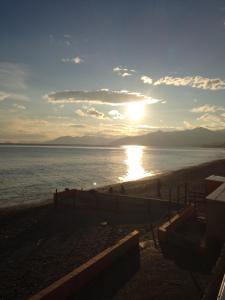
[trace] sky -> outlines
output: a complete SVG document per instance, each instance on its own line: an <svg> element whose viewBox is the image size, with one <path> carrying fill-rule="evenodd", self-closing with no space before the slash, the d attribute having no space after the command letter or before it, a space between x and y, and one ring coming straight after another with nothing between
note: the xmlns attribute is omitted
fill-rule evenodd
<svg viewBox="0 0 225 300"><path fill-rule="evenodd" d="M189 129L202 126L212 130L225 129L225 1L197 0L190 1L170 0L113 0L72 0L48 0L24 1L0 0L0 142L38 142L50 140L60 136L77 136L90 135L110 137L145 134L152 131L161 130L167 131Z"/></svg>

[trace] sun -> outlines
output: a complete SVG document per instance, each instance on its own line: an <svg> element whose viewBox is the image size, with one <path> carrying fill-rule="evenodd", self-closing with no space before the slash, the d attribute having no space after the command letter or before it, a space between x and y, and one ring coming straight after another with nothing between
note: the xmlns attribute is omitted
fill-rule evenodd
<svg viewBox="0 0 225 300"><path fill-rule="evenodd" d="M129 103L127 109L128 115L130 119L134 121L138 121L142 119L144 115L144 113L145 107L143 103L131 102L133 103Z"/></svg>

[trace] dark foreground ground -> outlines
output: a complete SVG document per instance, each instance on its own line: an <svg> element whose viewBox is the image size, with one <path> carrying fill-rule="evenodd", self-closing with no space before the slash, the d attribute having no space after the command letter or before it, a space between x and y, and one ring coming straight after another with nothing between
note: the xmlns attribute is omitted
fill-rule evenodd
<svg viewBox="0 0 225 300"><path fill-rule="evenodd" d="M113 299L114 300L175 300L201 300L201 292L194 283L190 274L187 270L181 269L172 261L164 258L160 250L155 247L153 242L146 241L146 247L141 252L141 264L139 270L123 288L121 288ZM194 275L201 290L205 289L210 279L210 275L205 275L195 272Z"/></svg>
<svg viewBox="0 0 225 300"><path fill-rule="evenodd" d="M151 237L150 228L150 220L134 215L102 212L96 211L87 211L64 208L56 210L49 204L38 207L20 208L0 211L0 299L26 299L84 262L112 244L134 229L140 230L142 240L147 240ZM141 276L142 280L138 280L137 288L142 287L144 292L140 294L136 292L134 299L164 299L190 299L199 299L197 292L188 274L163 258L159 252L151 248L149 251L143 250L142 264L146 265ZM199 186L204 178L212 174L225 175L225 160L217 161L178 171L160 177L162 184L162 198L168 198L168 186L176 187L176 185L186 182L193 186ZM126 193L148 196L155 196L154 179L125 184ZM125 289L118 294L118 299L128 299ZM159 217L151 216L151 222L157 222ZM151 291L150 296L146 298L146 290ZM177 197L175 191L173 197ZM151 281L145 281L150 277ZM133 283L132 288L137 284ZM168 290L168 297L165 295Z"/></svg>

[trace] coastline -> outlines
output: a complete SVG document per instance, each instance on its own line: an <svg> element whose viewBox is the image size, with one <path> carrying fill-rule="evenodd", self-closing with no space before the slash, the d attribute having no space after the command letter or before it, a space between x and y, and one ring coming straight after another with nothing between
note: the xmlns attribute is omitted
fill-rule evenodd
<svg viewBox="0 0 225 300"><path fill-rule="evenodd" d="M107 192L110 187L112 187L116 193L119 191L122 185L124 186L126 193L130 194L134 192L139 195L145 194L148 190L146 190L146 184L154 184L156 180L160 180L162 184L169 185L169 186L181 184L185 182L192 184L198 184L202 183L205 178L213 174L218 175L225 175L225 158L223 159L219 159L199 164L192 166L190 166L172 171L168 171L151 176L145 177L134 181L130 181L118 183L101 187L94 189L97 191ZM136 191L133 190L136 189Z"/></svg>
<svg viewBox="0 0 225 300"><path fill-rule="evenodd" d="M125 190L128 195L132 194L137 195L144 195L150 191L146 188L146 184L154 184L156 180L160 180L164 184L169 185L173 185L180 184L185 182L190 183L196 182L198 185L204 178L213 174L221 175L225 175L225 171L222 170L225 169L225 158L223 159L218 159L203 163L192 166L186 167L172 171L167 171L135 180L117 183L102 186L92 189L101 192L107 192L111 186L115 192L119 192L121 187L124 186ZM0 207L0 219L2 212L18 211L25 210L30 208L41 207L52 203L52 199L46 199L35 203L28 202L30 203L13 205ZM147 194L146 196L152 196Z"/></svg>

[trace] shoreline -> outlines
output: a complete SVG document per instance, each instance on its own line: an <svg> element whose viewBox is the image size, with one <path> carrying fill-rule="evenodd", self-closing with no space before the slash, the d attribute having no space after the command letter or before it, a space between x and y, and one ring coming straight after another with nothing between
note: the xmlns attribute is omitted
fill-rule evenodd
<svg viewBox="0 0 225 300"><path fill-rule="evenodd" d="M158 179L163 182L166 182L167 185L170 180L174 181L175 177L180 182L179 175L182 177L182 181L184 181L183 177L193 171L197 171L201 173L201 169L207 168L211 169L214 166L220 164L218 163L224 164L225 169L225 159L219 159L191 166L189 166L179 169L171 171L167 171L135 180L128 181L111 184L98 187L92 189L101 192L107 192L111 186L117 193L123 185L128 193L133 192L133 189L140 189L142 195L145 185L153 183ZM46 199L41 201L32 203L31 202L23 204L19 204L7 206L0 207L0 213L6 211L10 212L11 211L18 211L31 208L41 207L52 203L52 199ZM202 180L204 175L200 178L194 174L191 174L191 176L186 176L187 183L193 180L196 176L197 181ZM217 168L219 172L219 168L216 167L216 171ZM134 192L139 195L140 193ZM193 177L191 179L188 177ZM86 189L89 190L91 189Z"/></svg>
<svg viewBox="0 0 225 300"><path fill-rule="evenodd" d="M153 182L158 179L168 182L169 182L171 178L172 180L176 178L179 181L183 181L186 179L188 183L196 179L199 181L203 180L207 175L205 177L205 174L209 174L208 176L211 175L210 172L213 171L221 173L222 172L224 175L225 171L225 169L223 173L223 168L222 167L220 168L219 164L224 165L224 169L225 167L225 158L223 159L218 159L191 166L189 166L179 169L171 171L166 171L155 175L149 176L135 180L112 184L101 187L94 189L97 191L105 191L109 189L111 187L116 189L124 185L124 187L128 188L128 190L134 186L140 186ZM195 173L196 174L189 174L196 170L198 173L202 173L200 177ZM178 175L182 176L180 177L182 178L178 178Z"/></svg>

